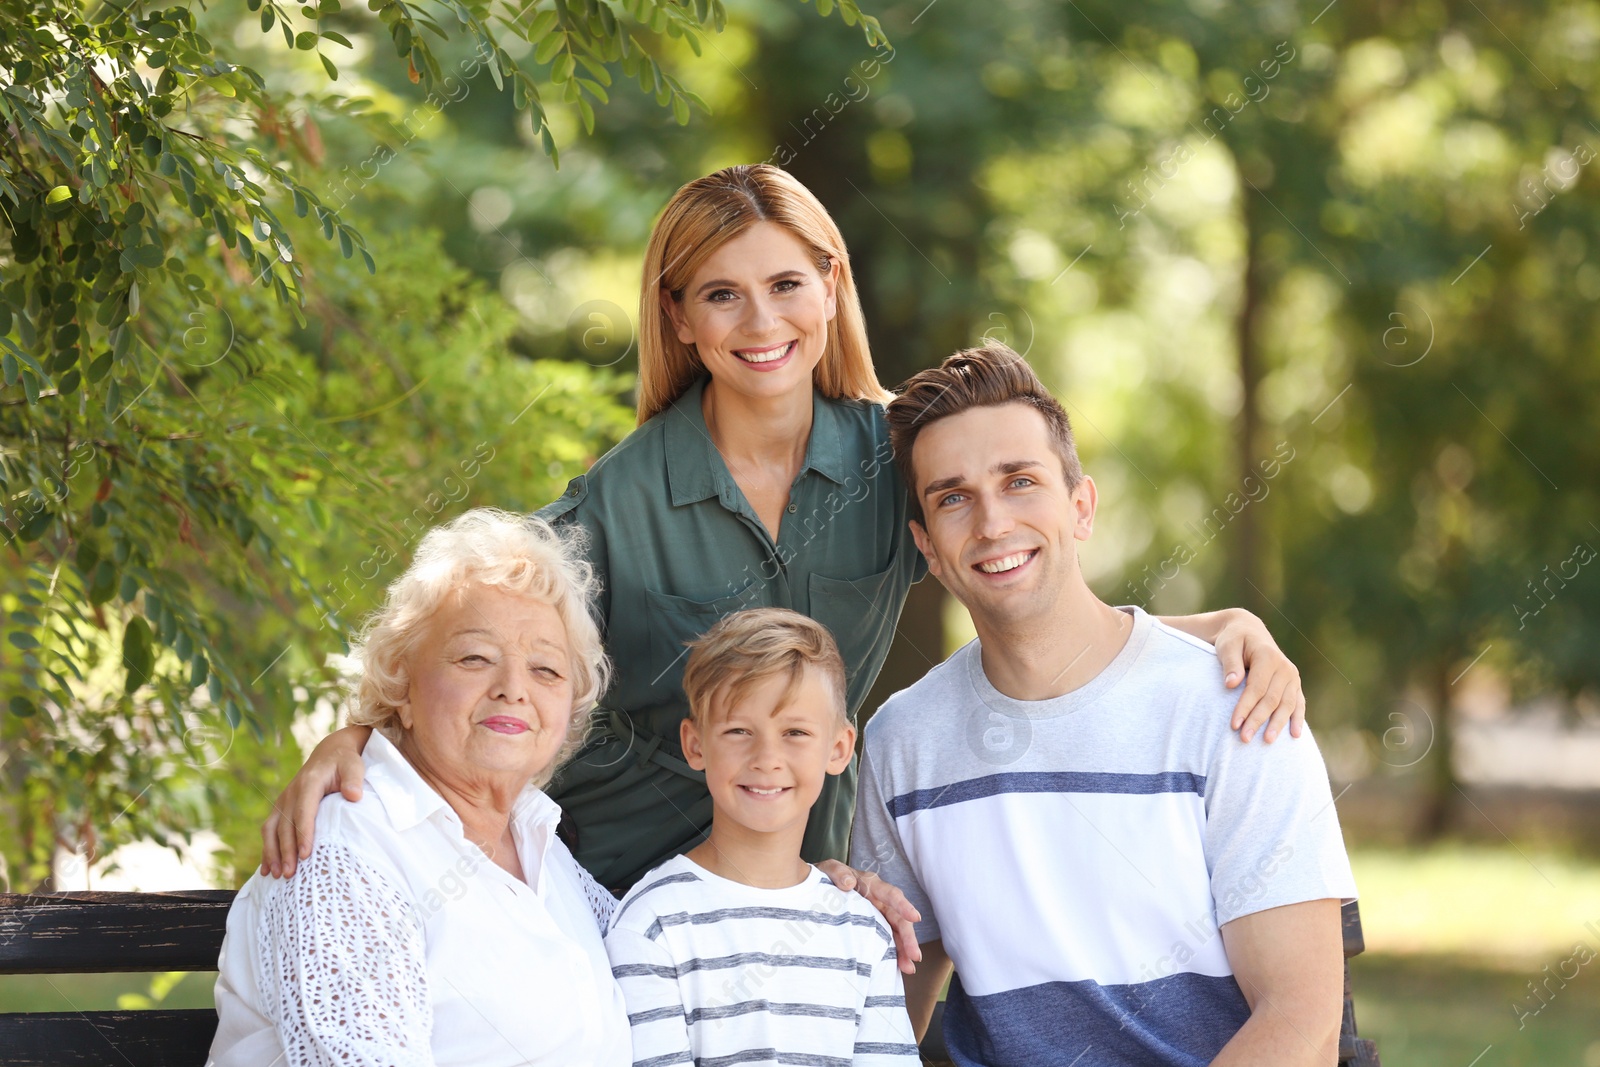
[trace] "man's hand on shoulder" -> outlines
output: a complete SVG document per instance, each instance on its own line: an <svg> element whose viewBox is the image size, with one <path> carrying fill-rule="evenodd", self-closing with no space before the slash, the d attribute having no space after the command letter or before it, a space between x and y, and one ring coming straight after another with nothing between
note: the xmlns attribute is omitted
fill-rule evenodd
<svg viewBox="0 0 1600 1067"><path fill-rule="evenodd" d="M1335 1063L1342 1012L1343 976L1343 948L1339 899L1321 899L1268 909L1235 919L1221 927L1224 945L1233 973L1252 1011L1251 1017L1212 1063L1212 1067L1302 1067L1326 1067Z"/></svg>
<svg viewBox="0 0 1600 1067"><path fill-rule="evenodd" d="M890 927L896 946L899 971L911 974L922 957L916 941L915 924L922 917L900 888L888 882L873 872L864 870L858 871L836 860L823 860L815 865L840 889L846 892L855 891L871 903L881 914Z"/></svg>

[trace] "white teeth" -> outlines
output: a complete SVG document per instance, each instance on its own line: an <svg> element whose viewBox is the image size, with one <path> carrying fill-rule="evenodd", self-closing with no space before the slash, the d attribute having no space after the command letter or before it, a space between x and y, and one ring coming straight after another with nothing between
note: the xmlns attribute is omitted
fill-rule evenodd
<svg viewBox="0 0 1600 1067"><path fill-rule="evenodd" d="M793 341L783 347L759 353L741 353L739 357L750 363L764 363L774 361L783 357L788 354L793 345Z"/></svg>
<svg viewBox="0 0 1600 1067"><path fill-rule="evenodd" d="M1030 558L1030 553L1024 552L1008 556L998 560L982 563L977 566L982 572L992 574L1005 572L1020 566Z"/></svg>
<svg viewBox="0 0 1600 1067"><path fill-rule="evenodd" d="M780 788L762 789L761 788L746 786L746 789L758 795L766 796L775 795L784 791Z"/></svg>

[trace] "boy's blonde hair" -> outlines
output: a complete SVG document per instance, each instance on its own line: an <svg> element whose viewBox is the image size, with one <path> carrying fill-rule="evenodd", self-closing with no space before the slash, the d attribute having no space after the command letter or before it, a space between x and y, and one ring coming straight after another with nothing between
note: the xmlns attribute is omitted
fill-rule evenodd
<svg viewBox="0 0 1600 1067"><path fill-rule="evenodd" d="M777 706L781 707L792 701L808 666L822 671L834 691L838 724L848 725L845 670L837 644L825 626L809 617L788 609L758 608L728 614L701 637L688 645L691 650L682 684L689 703L691 720L702 728L708 721L714 702L734 706L760 684L776 676L787 676L789 682Z"/></svg>

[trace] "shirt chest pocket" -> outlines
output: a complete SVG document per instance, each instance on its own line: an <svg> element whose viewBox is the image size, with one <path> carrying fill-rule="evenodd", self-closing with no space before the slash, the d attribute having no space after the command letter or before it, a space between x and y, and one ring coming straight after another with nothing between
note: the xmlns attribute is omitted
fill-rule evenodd
<svg viewBox="0 0 1600 1067"><path fill-rule="evenodd" d="M903 591L896 588L896 568L892 566L886 570L854 580L832 578L817 574L810 575L808 585L810 616L828 627L839 647L848 675L848 696L852 717L856 713L882 666L887 654L904 600Z"/></svg>
<svg viewBox="0 0 1600 1067"><path fill-rule="evenodd" d="M751 589L753 578L735 591L707 602L645 589L646 622L649 632L651 689L669 686L681 695L681 681L687 658L687 643L700 637L726 614L761 605L760 591Z"/></svg>

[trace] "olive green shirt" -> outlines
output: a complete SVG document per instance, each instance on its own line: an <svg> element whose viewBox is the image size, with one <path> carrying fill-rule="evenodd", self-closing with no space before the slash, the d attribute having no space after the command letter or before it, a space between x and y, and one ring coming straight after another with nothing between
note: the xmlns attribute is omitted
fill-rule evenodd
<svg viewBox="0 0 1600 1067"><path fill-rule="evenodd" d="M710 827L711 807L703 776L683 763L678 737L688 706L681 685L688 643L729 612L755 607L788 607L826 624L838 643L846 666L849 713L854 720L885 660L908 589L926 570L909 532L906 492L893 464L882 406L814 395L813 423L805 457L774 541L742 493L709 436L701 407L705 378L666 410L646 422L569 485L563 496L537 513L556 525L579 523L587 533L586 552L602 583L597 610L615 675L601 702L595 736L547 790L570 815L578 831L577 859L605 886L622 890L652 867L702 841ZM844 773L829 778L811 814L802 850L806 860L844 859L855 804L855 760Z"/></svg>

